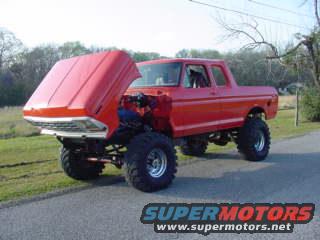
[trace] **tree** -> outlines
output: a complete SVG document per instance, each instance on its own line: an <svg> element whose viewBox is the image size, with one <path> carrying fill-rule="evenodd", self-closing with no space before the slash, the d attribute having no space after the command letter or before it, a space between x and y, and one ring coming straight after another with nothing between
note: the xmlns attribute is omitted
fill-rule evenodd
<svg viewBox="0 0 320 240"><path fill-rule="evenodd" d="M127 51L131 56L134 60L135 62L150 61L148 60L160 59L161 57L159 53L151 52L137 52Z"/></svg>
<svg viewBox="0 0 320 240"><path fill-rule="evenodd" d="M4 67L8 67L15 59L16 55L23 49L23 46L20 40L16 38L14 34L11 32L3 28L0 28L0 70L4 68Z"/></svg>
<svg viewBox="0 0 320 240"><path fill-rule="evenodd" d="M85 54L118 49L115 47L93 47L87 48L79 42L67 42L61 45L50 44L37 46L33 48L25 48L22 44L11 32L1 30L2 38L0 48L2 51L1 59L2 65L0 69L0 106L17 105L21 105L25 103L48 72L56 62L63 58L67 58ZM223 54L213 49L183 49L177 53L175 57L184 58L208 58L210 59L223 58L229 62L231 69L240 85L271 85L277 87L282 87L295 81L297 75L296 71L287 69L277 61L266 61L265 56L270 54L270 50L260 51L255 51L250 49L246 49L235 53L233 52ZM135 52L130 50L122 49L130 54L136 62L146 61L165 57L155 52ZM281 61L292 62L293 56L288 56ZM307 79L308 75L303 71L300 78ZM299 48L299 54L305 54L305 49ZM301 60L300 65L307 64L306 60ZM270 73L269 68L272 67L273 71Z"/></svg>
<svg viewBox="0 0 320 240"><path fill-rule="evenodd" d="M91 53L96 53L105 51L118 50L118 48L114 47L104 47L93 46L89 47L88 51Z"/></svg>
<svg viewBox="0 0 320 240"><path fill-rule="evenodd" d="M21 104L21 98L22 93L21 89L21 85L18 84L9 68L13 65L16 60L18 54L22 51L23 47L21 41L17 39L13 33L3 28L0 28L0 106Z"/></svg>
<svg viewBox="0 0 320 240"><path fill-rule="evenodd" d="M311 72L313 79L312 85L320 89L320 20L318 10L318 0L314 0L314 5L315 13L318 25L306 36L298 32L295 36L297 43L294 45L289 45L284 49L277 47L274 43L267 41L265 37L259 29L259 24L255 19L251 19L251 22L243 22L240 24L228 24L224 21L220 19L217 19L219 24L226 30L227 34L224 38L233 38L237 39L243 37L247 39L247 43L241 49L254 49L263 48L266 52L266 59L271 61L276 60L287 67L297 70L298 67L305 68Z"/></svg>
<svg viewBox="0 0 320 240"><path fill-rule="evenodd" d="M218 51L210 49L198 50L200 49L189 49L191 50L185 49L183 49L177 53L176 56L178 58L199 58L216 59L221 58L221 55Z"/></svg>
<svg viewBox="0 0 320 240"><path fill-rule="evenodd" d="M31 95L35 89L39 84L52 67L60 58L57 46L53 45L42 45L29 50L27 50L20 54L16 57L17 61L10 67L10 71L11 71L14 77L23 87L24 99L27 100Z"/></svg>
<svg viewBox="0 0 320 240"><path fill-rule="evenodd" d="M90 50L88 49L82 44L78 41L74 41L76 42L67 42L62 45L63 46L58 47L59 54L59 58L62 59L69 58L73 57L90 53Z"/></svg>
<svg viewBox="0 0 320 240"><path fill-rule="evenodd" d="M181 50L174 55L178 58L188 58L192 57L190 55L190 51L186 49L183 49Z"/></svg>
<svg viewBox="0 0 320 240"><path fill-rule="evenodd" d="M298 33L294 35L298 43L289 45L282 51L278 48L273 43L266 40L265 37L259 29L258 23L254 20L250 23L246 22L240 25L228 24L222 21L217 21L227 30L229 38L235 37L237 38L241 36L246 37L249 42L242 47L246 49L254 49L262 47L268 50L268 54L266 55L266 59L271 60L276 60L285 65L288 69L292 69L297 72L298 76L300 68L307 69L311 72L312 78L312 85L305 89L304 88L302 101L303 111L307 119L312 121L320 119L320 103L319 99L320 83L320 27L319 4L319 0L314 0L314 13L317 20L317 23L309 34L304 34ZM299 90L296 91L296 126L298 125L299 113ZM309 2L308 0L305 0L304 3Z"/></svg>

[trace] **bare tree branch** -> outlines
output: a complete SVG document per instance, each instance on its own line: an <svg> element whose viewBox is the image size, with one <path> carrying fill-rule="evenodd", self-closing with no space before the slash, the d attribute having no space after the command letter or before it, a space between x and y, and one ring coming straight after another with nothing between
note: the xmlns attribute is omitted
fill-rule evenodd
<svg viewBox="0 0 320 240"><path fill-rule="evenodd" d="M318 25L320 28L320 18L318 8L318 0L314 0L314 6L315 16L317 20Z"/></svg>
<svg viewBox="0 0 320 240"><path fill-rule="evenodd" d="M279 54L272 56L268 56L265 58L270 59L280 59L290 55L296 52L304 43L302 40L301 42L300 42L295 46L288 50L284 53L280 55Z"/></svg>
<svg viewBox="0 0 320 240"><path fill-rule="evenodd" d="M315 28L309 35L296 34L295 36L298 41L294 46L281 51L279 49L275 44L265 39L265 35L260 31L258 22L254 19L250 19L251 22L245 21L240 24L228 24L220 18L221 19L217 19L218 24L227 32L224 39L239 39L242 37L248 42L244 44L241 49L249 49L251 50L263 47L271 51L266 55L266 60L278 60L282 65L287 66L294 67L298 65L298 61L303 62L305 68L311 70L313 77L314 85L320 88L320 32L319 28ZM320 21L318 0L314 0L314 9L318 24L320 28ZM291 57L296 54L296 58Z"/></svg>

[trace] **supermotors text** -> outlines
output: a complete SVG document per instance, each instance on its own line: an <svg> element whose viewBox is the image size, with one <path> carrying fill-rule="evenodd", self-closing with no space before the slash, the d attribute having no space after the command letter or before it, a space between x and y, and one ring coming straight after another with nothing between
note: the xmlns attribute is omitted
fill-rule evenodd
<svg viewBox="0 0 320 240"><path fill-rule="evenodd" d="M224 203L219 204L211 203L194 203L190 204L182 203L150 203L145 206L140 219L143 224L154 224L154 231L160 233L199 233L205 235L215 232L252 233L264 232L269 233L275 232L280 233L288 233L293 232L294 224L305 224L311 221L314 215L315 205L312 203L304 203L300 204L296 203L256 203L258 204L246 203L242 204L238 203L232 203L228 204Z"/></svg>

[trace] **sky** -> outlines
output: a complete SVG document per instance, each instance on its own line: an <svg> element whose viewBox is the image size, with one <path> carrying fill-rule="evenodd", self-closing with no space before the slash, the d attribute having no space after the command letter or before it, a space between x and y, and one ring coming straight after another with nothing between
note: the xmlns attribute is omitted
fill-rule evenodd
<svg viewBox="0 0 320 240"><path fill-rule="evenodd" d="M188 0L30 0L26 1L20 0L0 0L0 26L12 31L26 46L33 47L40 44L53 43L60 44L67 41L79 41L88 46L115 47L141 51L158 52L165 56L174 56L176 52L184 48L189 49L193 48L200 49L215 49L222 52L233 51L237 49L246 42L246 39L225 40L223 37L227 32L217 23L216 19L221 19L230 24L240 23L244 21L252 21L251 17L242 16L193 3ZM267 39L281 45L293 40L292 35L298 32L307 33L314 22L311 3L300 7L302 0L256 0L265 3L292 10L309 16L295 15L288 12L273 9L258 5L246 0L198 0L202 2L246 12L259 16L270 18L299 26L295 27L256 19L260 29Z"/></svg>

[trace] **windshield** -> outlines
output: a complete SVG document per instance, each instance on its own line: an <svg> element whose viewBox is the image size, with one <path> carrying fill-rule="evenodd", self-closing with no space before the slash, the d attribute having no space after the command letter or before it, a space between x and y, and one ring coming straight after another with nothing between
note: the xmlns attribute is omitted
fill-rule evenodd
<svg viewBox="0 0 320 240"><path fill-rule="evenodd" d="M138 68L142 76L142 77L137 79L132 83L130 87L149 87L172 86L176 86L179 84L179 80L181 69L181 63L165 63L161 64L152 64L139 66Z"/></svg>

